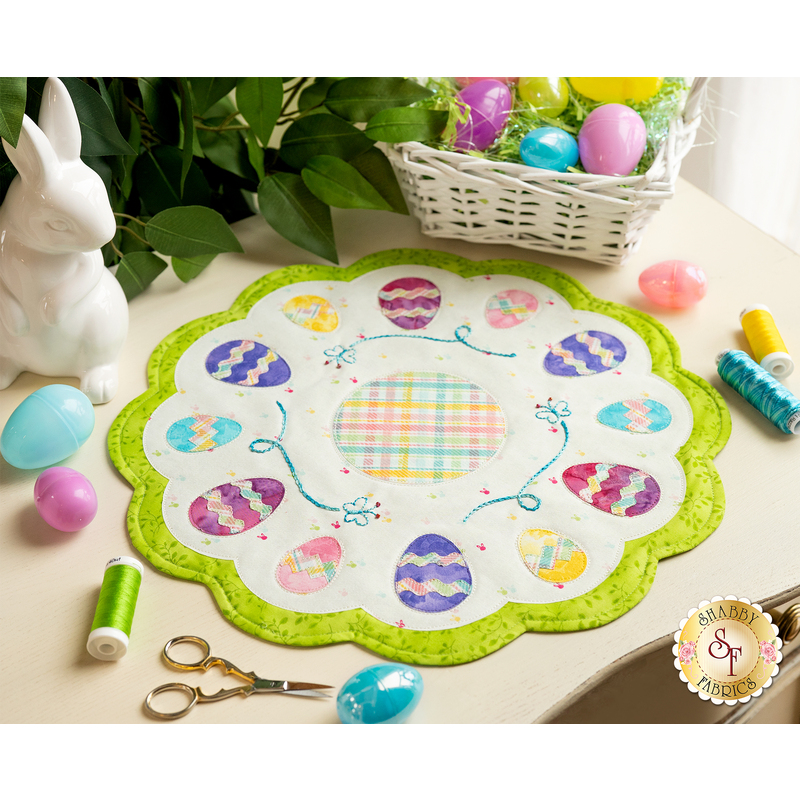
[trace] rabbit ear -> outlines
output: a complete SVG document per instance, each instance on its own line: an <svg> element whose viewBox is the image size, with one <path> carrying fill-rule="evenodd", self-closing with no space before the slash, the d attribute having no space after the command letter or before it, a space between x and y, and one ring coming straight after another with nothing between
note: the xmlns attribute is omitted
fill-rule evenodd
<svg viewBox="0 0 800 800"><path fill-rule="evenodd" d="M57 78L49 78L45 85L39 115L39 126L50 141L56 153L62 161L76 160L80 158L81 142L81 135L80 126L73 102L63 82Z"/></svg>
<svg viewBox="0 0 800 800"><path fill-rule="evenodd" d="M59 159L44 132L25 114L16 149L3 139L3 145L9 159L18 172L24 182L35 186L43 183L47 174L52 174L59 165Z"/></svg>

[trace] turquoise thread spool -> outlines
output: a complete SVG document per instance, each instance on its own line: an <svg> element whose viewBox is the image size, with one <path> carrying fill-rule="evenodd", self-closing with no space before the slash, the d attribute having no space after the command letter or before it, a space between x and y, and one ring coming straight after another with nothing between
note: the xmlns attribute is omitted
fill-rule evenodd
<svg viewBox="0 0 800 800"><path fill-rule="evenodd" d="M114 661L123 657L127 651L135 608L143 572L142 564L138 560L128 557L118 557L110 560L106 565L96 611L87 643L87 650L94 657L103 661Z"/></svg>
<svg viewBox="0 0 800 800"><path fill-rule="evenodd" d="M737 350L724 350L717 357L717 370L722 379L785 434L800 434L800 400L744 352Z"/></svg>

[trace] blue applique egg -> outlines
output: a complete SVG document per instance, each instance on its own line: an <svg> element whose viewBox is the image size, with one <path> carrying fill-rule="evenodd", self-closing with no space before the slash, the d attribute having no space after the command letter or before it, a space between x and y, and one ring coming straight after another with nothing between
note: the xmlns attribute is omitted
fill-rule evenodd
<svg viewBox="0 0 800 800"><path fill-rule="evenodd" d="M169 427L166 436L169 445L180 452L189 453L206 452L222 446L236 439L242 431L242 426L237 422L231 419L196 413L191 416L176 421Z"/></svg>
<svg viewBox="0 0 800 800"><path fill-rule="evenodd" d="M572 335L553 345L544 360L544 368L553 375L569 377L594 375L616 368L623 362L627 354L624 344L616 337L610 334L598 331L591 330Z"/></svg>
<svg viewBox="0 0 800 800"><path fill-rule="evenodd" d="M634 433L656 433L665 429L671 424L672 416L668 408L659 402L649 399L642 399L634 398L613 403L601 409L597 416L599 422L609 427Z"/></svg>
<svg viewBox="0 0 800 800"><path fill-rule="evenodd" d="M406 549L398 563L395 574L395 590L400 600L407 606L415 610L434 613L451 610L465 600L471 592L473 583L471 573L459 548L448 539L436 534L425 534L414 540Z"/></svg>
<svg viewBox="0 0 800 800"><path fill-rule="evenodd" d="M250 340L232 340L213 349L206 359L206 369L212 377L223 382L248 387L267 387L281 385L290 379L291 371L287 362L270 348L260 343Z"/></svg>

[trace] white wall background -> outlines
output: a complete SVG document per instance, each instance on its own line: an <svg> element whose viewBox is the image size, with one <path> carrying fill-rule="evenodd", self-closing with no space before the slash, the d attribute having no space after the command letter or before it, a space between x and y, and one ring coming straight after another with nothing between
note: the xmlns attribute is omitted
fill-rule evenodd
<svg viewBox="0 0 800 800"><path fill-rule="evenodd" d="M800 78L725 78L712 78L709 85L708 107L695 146L682 163L679 174L747 220L795 251L800 253Z"/></svg>

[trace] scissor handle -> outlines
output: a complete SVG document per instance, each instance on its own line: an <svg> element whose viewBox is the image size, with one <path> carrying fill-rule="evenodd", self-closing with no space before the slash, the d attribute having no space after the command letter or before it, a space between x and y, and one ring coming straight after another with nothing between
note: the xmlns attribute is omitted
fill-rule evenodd
<svg viewBox="0 0 800 800"><path fill-rule="evenodd" d="M185 716L194 706L198 702L199 693L197 689L181 683L169 683L160 686L152 690L147 696L144 704L147 711L153 716L157 718L170 720L179 718ZM172 712L161 712L156 710L151 704L154 697L162 693L177 690L189 695L190 699L187 705L182 709Z"/></svg>
<svg viewBox="0 0 800 800"><path fill-rule="evenodd" d="M175 637L167 642L163 650L163 656L166 662L175 668L185 670L207 669L211 665L207 663L210 659L210 646L207 641L200 637L188 635L184 635ZM189 663L177 661L169 655L169 651L173 646L184 643L191 643L200 646L204 651L204 656L198 661Z"/></svg>

